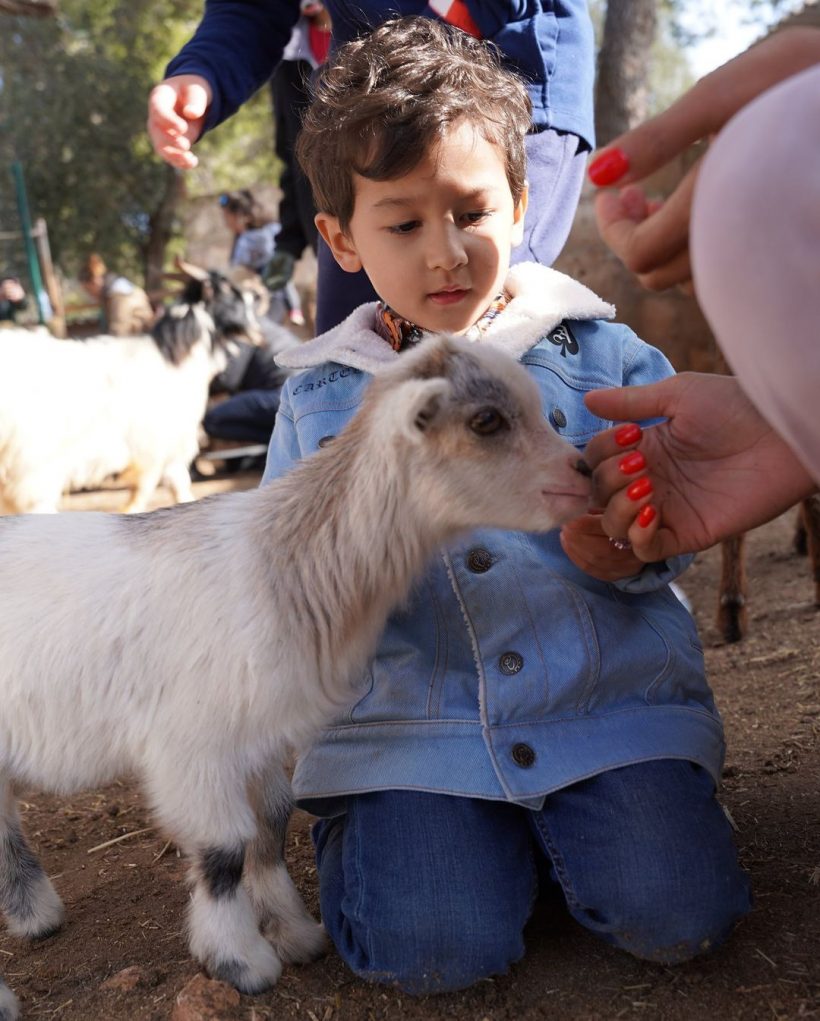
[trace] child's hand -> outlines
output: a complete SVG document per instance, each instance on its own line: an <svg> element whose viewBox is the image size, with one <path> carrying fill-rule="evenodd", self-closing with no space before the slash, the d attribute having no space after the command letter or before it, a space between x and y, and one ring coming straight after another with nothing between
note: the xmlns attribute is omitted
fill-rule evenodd
<svg viewBox="0 0 820 1021"><path fill-rule="evenodd" d="M591 513L566 524L561 530L560 539L563 550L574 564L589 575L606 582L613 582L636 575L643 569L644 563L636 557L629 546L621 548L611 540L602 528L602 515L598 513Z"/></svg>
<svg viewBox="0 0 820 1021"><path fill-rule="evenodd" d="M199 160L190 149L201 133L205 115L212 98L211 87L205 78L197 75L179 75L167 79L153 89L149 96L147 129L154 149L166 162L179 169L193 169Z"/></svg>

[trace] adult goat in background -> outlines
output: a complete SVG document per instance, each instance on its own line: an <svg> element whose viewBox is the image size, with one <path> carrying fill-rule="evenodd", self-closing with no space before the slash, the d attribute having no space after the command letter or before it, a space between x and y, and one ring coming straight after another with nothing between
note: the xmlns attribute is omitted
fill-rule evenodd
<svg viewBox="0 0 820 1021"><path fill-rule="evenodd" d="M351 703L386 620L439 546L464 530L482 526L545 531L585 511L589 497L588 468L544 420L537 387L525 369L498 349L438 337L424 343L374 378L355 417L334 440L270 485L133 517L96 513L0 519L0 906L13 932L32 939L47 935L62 923L63 904L24 840L12 791L15 784L68 792L102 783L128 770L139 774L160 823L192 859L194 884L189 917L191 951L211 974L253 994L278 980L283 960L308 960L323 948L323 931L308 915L282 861L291 790L282 767L291 749L305 746L342 706ZM0 981L0 1021L18 1017L13 994Z"/></svg>
<svg viewBox="0 0 820 1021"><path fill-rule="evenodd" d="M15 514L56 510L64 491L99 486L107 477L118 475L131 492L127 511L140 511L163 479L170 485L175 501L192 499L189 466L199 450L199 428L206 406L210 381L227 363L225 347L232 337L256 337L257 322L247 296L220 273L199 271L196 277L190 275L181 299L164 313L149 336L126 338L99 337L81 341L62 340L23 330L5 330L0 333L0 512Z"/></svg>

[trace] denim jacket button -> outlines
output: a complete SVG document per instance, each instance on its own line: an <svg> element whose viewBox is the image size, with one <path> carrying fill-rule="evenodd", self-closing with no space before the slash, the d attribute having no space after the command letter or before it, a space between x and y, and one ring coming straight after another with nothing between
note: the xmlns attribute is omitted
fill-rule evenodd
<svg viewBox="0 0 820 1021"><path fill-rule="evenodd" d="M562 409L556 406L551 412L549 417L552 425L558 429L564 428L567 424L567 419L566 415Z"/></svg>
<svg viewBox="0 0 820 1021"><path fill-rule="evenodd" d="M516 743L512 749L512 757L515 764L522 768L528 768L532 766L536 759L536 754L533 748L525 743Z"/></svg>
<svg viewBox="0 0 820 1021"><path fill-rule="evenodd" d="M492 555L485 549L481 548L475 548L468 553L467 562L468 569L475 573L485 573L492 567L493 561Z"/></svg>
<svg viewBox="0 0 820 1021"><path fill-rule="evenodd" d="M331 442L335 439L335 435L327 435L322 437L318 440L317 447L322 448L327 446Z"/></svg>
<svg viewBox="0 0 820 1021"><path fill-rule="evenodd" d="M517 673L523 668L524 662L523 658L518 652L506 652L499 658L499 665L502 672L507 675L513 675Z"/></svg>

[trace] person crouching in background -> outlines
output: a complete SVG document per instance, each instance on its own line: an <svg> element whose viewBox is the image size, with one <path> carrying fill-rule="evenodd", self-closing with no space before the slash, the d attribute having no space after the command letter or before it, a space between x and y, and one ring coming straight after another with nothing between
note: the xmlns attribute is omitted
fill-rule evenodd
<svg viewBox="0 0 820 1021"><path fill-rule="evenodd" d="M110 272L99 254L90 253L80 270L79 279L84 289L92 299L100 304L103 329L106 333L116 336L136 335L150 331L156 316L146 292L123 276Z"/></svg>

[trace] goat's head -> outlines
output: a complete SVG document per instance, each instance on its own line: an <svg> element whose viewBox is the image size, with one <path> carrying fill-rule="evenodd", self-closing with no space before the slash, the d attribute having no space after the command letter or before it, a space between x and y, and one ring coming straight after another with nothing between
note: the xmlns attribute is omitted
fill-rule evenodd
<svg viewBox="0 0 820 1021"><path fill-rule="evenodd" d="M578 451L555 432L544 418L539 389L527 371L507 354L487 343L480 346L441 336L424 342L376 377L365 402L376 419L374 434L408 475L408 490L422 512L437 518L447 528L495 527L544 532L587 511L591 487Z"/></svg>
<svg viewBox="0 0 820 1021"><path fill-rule="evenodd" d="M229 347L232 340L244 340L251 343L260 343L261 335L252 292L236 285L223 272L203 270L186 263L178 263L185 276L183 292L179 298L156 323L152 332L160 351L172 364L180 364L196 344L207 338L218 362L224 362L224 349ZM215 371L222 367L218 364Z"/></svg>

